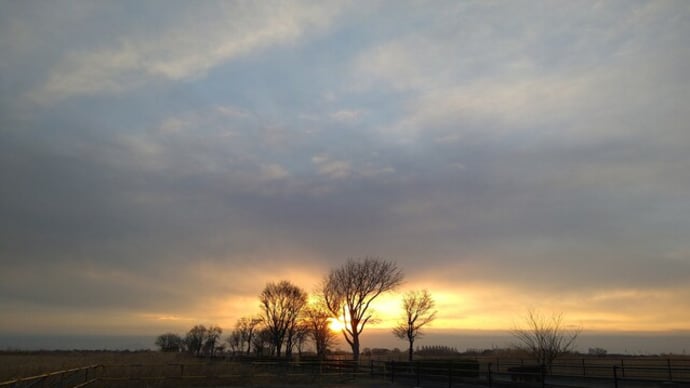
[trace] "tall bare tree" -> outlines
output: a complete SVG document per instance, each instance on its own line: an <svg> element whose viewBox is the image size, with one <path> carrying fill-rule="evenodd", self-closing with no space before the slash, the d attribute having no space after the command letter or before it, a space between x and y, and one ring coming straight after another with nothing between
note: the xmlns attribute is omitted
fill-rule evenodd
<svg viewBox="0 0 690 388"><path fill-rule="evenodd" d="M260 299L264 325L271 335L273 344L276 350L277 357L280 357L283 344L286 343L286 355L290 355L291 350L298 318L302 310L307 303L307 293L300 288L285 280L278 283L268 283L260 295Z"/></svg>
<svg viewBox="0 0 690 388"><path fill-rule="evenodd" d="M530 309L524 318L524 323L522 327L517 327L510 332L519 342L516 346L532 355L539 364L545 366L550 373L551 371L553 362L559 357L573 350L577 338L582 331L581 327L570 328L566 328L563 322L563 313L553 313L549 318L534 310Z"/></svg>
<svg viewBox="0 0 690 388"><path fill-rule="evenodd" d="M359 361L360 351L360 335L366 325L372 318L371 303L380 295L395 288L402 283L403 275L395 263L378 258L367 257L359 260L350 259L342 267L332 270L323 282L322 292L328 309L334 316L343 318L345 322L342 332L345 339L351 347L354 361Z"/></svg>
<svg viewBox="0 0 690 388"><path fill-rule="evenodd" d="M409 361L413 361L413 345L415 340L423 335L422 328L434 320L436 316L435 303L430 293L426 289L419 291L410 291L403 296L402 303L403 315L397 325L393 330L393 334L400 339L406 339L409 343L409 348L408 357Z"/></svg>

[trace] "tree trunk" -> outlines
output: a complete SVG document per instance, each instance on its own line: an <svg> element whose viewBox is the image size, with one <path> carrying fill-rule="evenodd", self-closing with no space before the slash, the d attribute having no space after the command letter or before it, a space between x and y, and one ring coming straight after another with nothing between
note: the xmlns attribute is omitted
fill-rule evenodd
<svg viewBox="0 0 690 388"><path fill-rule="evenodd" d="M354 334L352 340L352 345L353 357L353 361L358 362L359 362L360 358L360 354L359 345L360 345L359 340L359 334Z"/></svg>
<svg viewBox="0 0 690 388"><path fill-rule="evenodd" d="M409 343L409 348L408 359L411 363L413 360L413 340L410 340Z"/></svg>

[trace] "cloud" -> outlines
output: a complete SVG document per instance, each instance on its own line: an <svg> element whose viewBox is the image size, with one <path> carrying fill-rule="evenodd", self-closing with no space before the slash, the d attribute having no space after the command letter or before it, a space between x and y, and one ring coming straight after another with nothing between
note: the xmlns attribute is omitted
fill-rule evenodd
<svg viewBox="0 0 690 388"><path fill-rule="evenodd" d="M171 20L155 34L138 35L125 31L120 31L120 35L105 48L99 47L86 50L70 51L54 66L47 81L29 94L37 101L47 102L80 95L94 95L119 93L154 82L189 80L204 76L210 70L222 64L275 45L287 45L294 44L309 34L327 28L332 19L338 14L341 4L337 3L321 4L294 3L286 4L208 4L195 6L193 11L176 20Z"/></svg>
<svg viewBox="0 0 690 388"><path fill-rule="evenodd" d="M387 88L406 95L405 112L401 119L381 128L392 135L411 141L419 134L437 131L436 138L463 140L491 137L508 138L520 131L519 135L562 137L574 142L612 135L626 135L632 131L647 130L624 118L641 116L641 123L655 125L648 118L661 116L670 109L679 114L676 103L686 97L689 88L672 84L683 71L674 64L690 62L690 56L678 39L678 29L688 29L676 18L675 5L625 6L610 4L595 10L580 6L564 11L548 8L554 19L530 24L529 7L513 6L493 8L491 14L483 7L466 6L443 11L444 15L437 15L437 27L403 35L364 50L352 63L352 82L360 90ZM651 57L647 50L652 44L648 36L659 37L665 44L657 45ZM455 19L467 21L452 29L446 27ZM606 24L614 14L621 19L612 26ZM677 121L665 123L675 127ZM667 99L670 91L675 97ZM513 22L505 24L506 17Z"/></svg>
<svg viewBox="0 0 690 388"><path fill-rule="evenodd" d="M316 167L319 174L334 179L341 179L350 177L352 174L351 164L349 161L337 160L332 160L328 155L322 154L312 156L312 162Z"/></svg>
<svg viewBox="0 0 690 388"><path fill-rule="evenodd" d="M265 281L289 278L311 287L331 267L351 256L378 255L396 260L408 275L409 286L422 285L439 294L453 324L499 327L530 303L571 311L596 326L632 325L637 314L622 305L640 297L647 311L636 328L653 327L654 306L687 305L688 261L688 136L687 30L687 6L676 3L533 4L443 3L437 7L377 6L366 8L300 2L146 6L91 5L74 13L53 9L62 27L53 27L48 9L27 9L19 3L0 4L0 41L3 82L0 87L0 223L2 272L0 306L17 323L25 316L49 317L62 307L60 326L95 312L137 325L189 324L185 319L232 323L237 316L256 308L256 295ZM17 97L31 90L39 105Z"/></svg>
<svg viewBox="0 0 690 388"><path fill-rule="evenodd" d="M363 113L361 110L352 110L344 109L335 112L331 114L331 118L336 121L343 122L353 122L359 120Z"/></svg>
<svg viewBox="0 0 690 388"><path fill-rule="evenodd" d="M270 164L266 165L261 165L261 179L272 180L287 178L290 175L287 169L279 164Z"/></svg>

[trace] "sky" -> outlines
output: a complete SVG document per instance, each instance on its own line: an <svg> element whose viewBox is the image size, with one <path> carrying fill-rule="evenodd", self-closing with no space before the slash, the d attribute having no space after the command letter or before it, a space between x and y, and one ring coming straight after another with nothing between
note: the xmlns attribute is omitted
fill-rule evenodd
<svg viewBox="0 0 690 388"><path fill-rule="evenodd" d="M510 330L529 309L564 313L568 325L590 332L690 333L690 81L690 4L686 1L311 1L146 1L91 2L0 1L0 332L7 334L152 334L184 331L197 323L218 324L229 330L238 318L259 312L258 295L267 282L286 279L312 292L327 273L352 258L373 256L395 261L405 274L405 284L376 303L380 329L394 325L404 291L427 288L437 300L437 330Z"/></svg>

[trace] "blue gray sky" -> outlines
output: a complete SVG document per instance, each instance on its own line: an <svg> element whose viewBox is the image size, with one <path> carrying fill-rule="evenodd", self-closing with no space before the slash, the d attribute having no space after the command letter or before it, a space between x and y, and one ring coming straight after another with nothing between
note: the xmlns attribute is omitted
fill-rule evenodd
<svg viewBox="0 0 690 388"><path fill-rule="evenodd" d="M0 331L6 333L154 333L183 330L196 323L217 323L229 328L237 318L257 311L257 296L267 281L289 279L311 291L326 272L351 257L378 256L395 260L407 275L403 290L428 287L439 303L438 328L507 330L527 308L561 312L588 331L686 331L690 329L690 86L690 3L683 1L390 1L345 2L33 1L0 1ZM384 327L396 312L398 293L378 305Z"/></svg>

